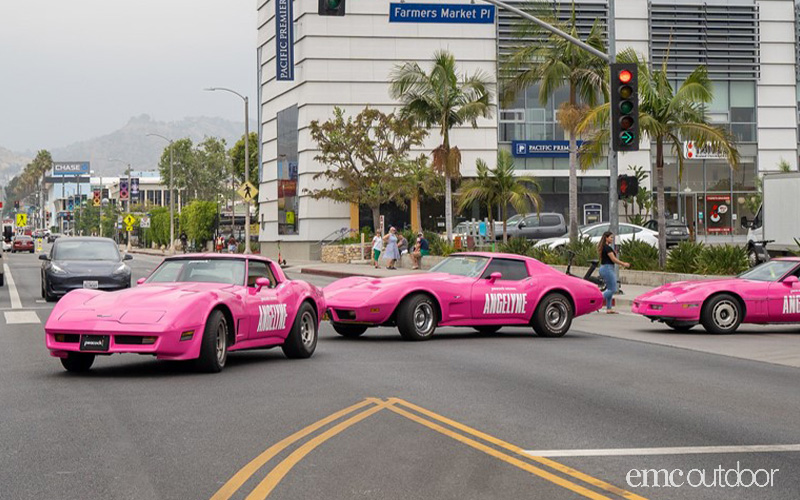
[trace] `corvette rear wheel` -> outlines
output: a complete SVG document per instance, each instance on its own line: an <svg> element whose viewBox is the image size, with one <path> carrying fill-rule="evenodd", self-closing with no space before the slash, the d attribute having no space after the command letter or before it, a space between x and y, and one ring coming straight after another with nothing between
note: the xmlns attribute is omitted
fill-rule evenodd
<svg viewBox="0 0 800 500"><path fill-rule="evenodd" d="M700 319L703 326L709 333L718 334L729 334L735 332L742 320L742 312L741 307L737 299L731 295L727 294L721 294L713 297L705 302L703 306Z"/></svg>
<svg viewBox="0 0 800 500"><path fill-rule="evenodd" d="M365 333L368 327L363 325L353 325L337 323L333 323L332 325L334 329L339 335L350 338L356 338L360 336Z"/></svg>
<svg viewBox="0 0 800 500"><path fill-rule="evenodd" d="M95 355L93 354L77 352L69 352L66 358L60 358L62 365L67 371L75 373L84 373L89 371L95 359Z"/></svg>
<svg viewBox="0 0 800 500"><path fill-rule="evenodd" d="M296 316L294 324L282 347L284 354L291 359L302 359L311 357L314 353L318 337L318 325L314 309L309 303L305 302L301 306Z"/></svg>
<svg viewBox="0 0 800 500"><path fill-rule="evenodd" d="M214 310L210 315L206 324L201 342L200 355L196 361L196 365L199 371L210 373L215 373L219 372L224 368L227 358L228 328L227 322L222 312L218 310Z"/></svg>
<svg viewBox="0 0 800 500"><path fill-rule="evenodd" d="M500 326L477 326L473 328L478 332L482 334L493 334L499 331L502 327Z"/></svg>
<svg viewBox="0 0 800 500"><path fill-rule="evenodd" d="M572 307L570 302L567 297L560 293L551 293L544 297L539 303L533 316L533 328L538 335L544 337L561 337L565 335L570 328L573 315Z"/></svg>
<svg viewBox="0 0 800 500"><path fill-rule="evenodd" d="M415 341L427 340L432 337L437 325L437 307L431 298L426 295L420 294L416 294L407 298L400 304L397 314L397 325L400 333L404 340Z"/></svg>

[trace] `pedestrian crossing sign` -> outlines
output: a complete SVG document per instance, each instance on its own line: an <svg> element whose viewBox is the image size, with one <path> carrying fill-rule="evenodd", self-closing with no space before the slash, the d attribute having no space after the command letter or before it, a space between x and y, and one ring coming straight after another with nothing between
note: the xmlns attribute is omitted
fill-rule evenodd
<svg viewBox="0 0 800 500"><path fill-rule="evenodd" d="M21 228L27 226L27 218L28 218L27 214L23 213L20 213L16 214L16 223L17 227Z"/></svg>
<svg viewBox="0 0 800 500"><path fill-rule="evenodd" d="M240 185L240 186L237 190L237 192L240 196L243 199L248 203L256 199L257 193L258 195L258 190L251 182L247 181Z"/></svg>

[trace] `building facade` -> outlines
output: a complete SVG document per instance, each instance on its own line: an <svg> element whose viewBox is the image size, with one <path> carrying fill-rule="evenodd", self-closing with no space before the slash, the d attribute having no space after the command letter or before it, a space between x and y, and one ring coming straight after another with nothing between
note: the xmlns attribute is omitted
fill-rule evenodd
<svg viewBox="0 0 800 500"><path fill-rule="evenodd" d="M317 154L309 133L309 123L329 119L336 104L352 116L368 105L388 112L398 107L389 97L389 75L394 67L413 60L426 68L436 50L447 49L455 55L461 71L470 73L479 68L496 79L499 59L521 42L514 28L517 19L511 13L498 9L493 24L390 23L390 0L349 1L345 17L319 17L316 0L296 0L292 3L293 55L293 80L284 79L286 46L286 0L260 0L258 38L261 168L259 235L264 253L276 253L278 245L298 258L313 257L315 244L332 232L351 225L351 206L312 198L306 193L325 182L312 177L325 168L313 159ZM743 216L751 217L757 174L778 170L783 162L796 171L798 160L798 49L799 17L795 0L617 0L615 22L617 52L629 47L654 64L666 63L675 88L698 65L706 65L714 86L714 101L707 111L711 122L728 128L737 139L742 161L735 171L723 160L684 151L669 151L664 165L668 216L684 220L699 237L732 237L743 232L736 221ZM478 128L464 127L454 131L451 142L463 151L462 173L466 178L475 174L475 159L482 158L492 166L498 147L512 150L518 174L539 178L545 210L565 213L567 206L568 158L559 155L525 154L513 147L520 140L552 145L567 139L557 120L557 108L567 98L565 90L544 106L539 102L537 86L532 86L509 105L498 105L492 119L479 121ZM608 218L609 170L602 160L596 167L579 173L579 219L583 222ZM574 5L579 32L584 35L596 21L605 29L608 24L608 0L577 0ZM638 152L619 154L620 174L638 167L651 176L656 153L644 139ZM571 16L572 2L555 2L561 19ZM432 150L441 138L433 130L422 151ZM683 172L679 174L678 154L685 158ZM438 3L468 3L463 0L442 0ZM524 5L520 0L508 0L510 4ZM637 213L637 208L628 206L628 213Z"/></svg>

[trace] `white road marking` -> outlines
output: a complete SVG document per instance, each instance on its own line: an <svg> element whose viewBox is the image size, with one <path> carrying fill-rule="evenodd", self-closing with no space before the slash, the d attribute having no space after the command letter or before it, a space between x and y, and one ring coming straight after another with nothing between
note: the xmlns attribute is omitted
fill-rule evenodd
<svg viewBox="0 0 800 500"><path fill-rule="evenodd" d="M7 279L12 309L21 309L22 305L19 294L15 285L15 283L10 271L10 269L7 264L4 264L4 269L5 279Z"/></svg>
<svg viewBox="0 0 800 500"><path fill-rule="evenodd" d="M776 445L753 445L731 446L706 446L684 447L648 448L605 449L563 450L525 450L525 454L541 457L552 457L629 456L665 455L711 454L734 453L760 453L783 452L800 452L800 444L778 444Z"/></svg>
<svg viewBox="0 0 800 500"><path fill-rule="evenodd" d="M40 324L41 322L38 316L35 311L8 311L4 313L6 324Z"/></svg>

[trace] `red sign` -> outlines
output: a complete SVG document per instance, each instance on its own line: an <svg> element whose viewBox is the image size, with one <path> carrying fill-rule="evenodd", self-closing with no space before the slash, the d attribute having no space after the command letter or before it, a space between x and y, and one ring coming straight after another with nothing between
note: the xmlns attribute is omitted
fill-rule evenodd
<svg viewBox="0 0 800 500"><path fill-rule="evenodd" d="M297 188L297 180L279 180L278 191L278 197L292 197L296 196Z"/></svg>

